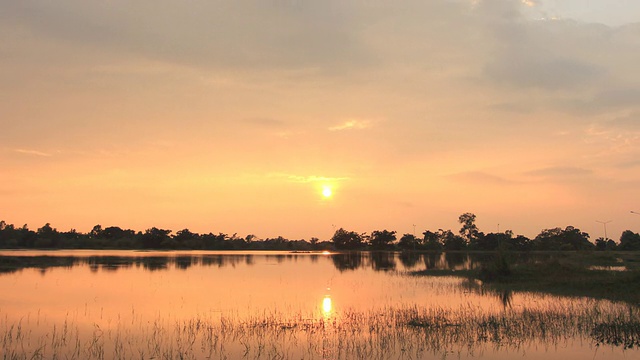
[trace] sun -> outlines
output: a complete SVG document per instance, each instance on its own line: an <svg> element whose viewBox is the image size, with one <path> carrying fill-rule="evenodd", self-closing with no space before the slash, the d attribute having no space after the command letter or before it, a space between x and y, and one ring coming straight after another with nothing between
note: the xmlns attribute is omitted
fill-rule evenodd
<svg viewBox="0 0 640 360"><path fill-rule="evenodd" d="M333 191L332 191L331 187L327 186L323 186L322 190L322 194L324 198L329 198L333 195Z"/></svg>

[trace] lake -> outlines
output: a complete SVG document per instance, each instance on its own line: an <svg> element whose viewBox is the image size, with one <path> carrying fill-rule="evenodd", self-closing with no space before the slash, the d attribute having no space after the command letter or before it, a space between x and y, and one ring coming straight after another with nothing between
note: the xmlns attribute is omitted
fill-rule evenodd
<svg viewBox="0 0 640 360"><path fill-rule="evenodd" d="M638 308L627 304L584 298L572 298L533 293L501 293L488 290L480 282L456 276L414 276L411 272L429 269L465 270L477 266L490 257L464 254L368 253L215 252L187 251L0 251L0 260L4 265L0 274L0 352L3 359L407 359L459 359L476 358L499 359L623 359L640 358L638 335Z"/></svg>

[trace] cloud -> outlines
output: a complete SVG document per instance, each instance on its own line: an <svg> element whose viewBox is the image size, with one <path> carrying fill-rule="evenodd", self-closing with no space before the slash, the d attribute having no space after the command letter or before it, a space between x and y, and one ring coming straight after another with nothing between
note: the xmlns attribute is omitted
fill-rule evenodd
<svg viewBox="0 0 640 360"><path fill-rule="evenodd" d="M497 186L517 184L517 182L489 173L478 171L471 171L469 172L463 172L454 174L447 176L449 178L459 182L465 183L469 183L475 185L499 185Z"/></svg>
<svg viewBox="0 0 640 360"><path fill-rule="evenodd" d="M578 167L566 166L559 166L555 167L549 167L526 172L525 175L536 177L547 178L554 178L558 179L569 178L578 178L590 176L593 174L593 171L591 170Z"/></svg>
<svg viewBox="0 0 640 360"><path fill-rule="evenodd" d="M538 112L560 111L577 117L565 117L562 122L592 122L585 115L615 114L640 109L640 75L633 64L640 62L640 23L616 27L572 19L567 16L559 20L546 20L534 17L532 11L542 11L545 5L541 3L533 9L526 9L516 1L484 1L474 13L478 22L475 26L482 36L481 43L486 46L477 56L480 67L478 74L481 86L493 92L500 101L490 109L500 111L524 114Z"/></svg>
<svg viewBox="0 0 640 360"><path fill-rule="evenodd" d="M343 123L329 127L328 130L333 131L349 130L356 129L365 129L370 127L372 123L368 120L348 120Z"/></svg>
<svg viewBox="0 0 640 360"><path fill-rule="evenodd" d="M522 88L535 88L547 90L565 90L574 89L595 82L605 74L605 69L581 60L564 58L532 58L518 54L513 54L493 61L485 67L485 74L495 82Z"/></svg>
<svg viewBox="0 0 640 360"><path fill-rule="evenodd" d="M569 21L535 21L524 16L524 9L514 1L486 1L478 10L478 15L483 23L480 30L485 32L487 44L491 46L490 56L485 62L482 75L492 84L503 85L524 89L571 90L586 84L592 84L606 75L606 68L592 61L601 50L597 48L597 43L604 40L606 28L593 29L589 26L582 26ZM523 2L528 7L536 4Z"/></svg>
<svg viewBox="0 0 640 360"><path fill-rule="evenodd" d="M611 127L625 130L640 131L640 110L633 112L624 116L615 117L615 118L609 121L605 122L605 124Z"/></svg>
<svg viewBox="0 0 640 360"><path fill-rule="evenodd" d="M612 86L606 89L597 91L592 95L586 98L572 99L558 102L559 108L575 113L586 115L593 115L632 109L640 112L640 83L637 87L627 86Z"/></svg>
<svg viewBox="0 0 640 360"><path fill-rule="evenodd" d="M640 160L636 159L633 160L625 161L617 163L615 166L622 169L629 169L640 168Z"/></svg>
<svg viewBox="0 0 640 360"><path fill-rule="evenodd" d="M17 153L42 157L52 157L53 155L54 154L39 151L30 149L14 149L13 151Z"/></svg>
<svg viewBox="0 0 640 360"><path fill-rule="evenodd" d="M59 0L55 5L43 0L27 0L6 5L0 19L16 24L51 42L72 43L86 50L97 49L107 52L136 54L165 61L202 67L263 68L317 68L336 72L354 59L363 64L367 57L349 29L349 12L344 11L339 2L331 1L312 2L308 1L262 1L252 0L230 1L193 1L186 5L178 1L164 0L131 2L119 0L98 3L73 0Z"/></svg>

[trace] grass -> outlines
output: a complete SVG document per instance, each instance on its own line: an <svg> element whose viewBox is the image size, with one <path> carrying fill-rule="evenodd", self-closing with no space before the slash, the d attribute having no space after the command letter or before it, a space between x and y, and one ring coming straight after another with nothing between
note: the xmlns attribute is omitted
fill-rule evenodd
<svg viewBox="0 0 640 360"><path fill-rule="evenodd" d="M244 318L229 316L202 315L178 320L162 319L115 322L103 328L96 324L86 328L71 318L43 332L37 332L21 321L16 324L0 321L0 352L2 359L186 359L286 359L290 358L321 359L325 358L340 359L365 358L371 359L404 358L423 358L429 354L442 355L464 352L471 356L490 348L520 349L539 346L550 347L575 341L579 347L586 342L595 347L605 345L620 349L634 349L630 356L635 354L640 343L640 326L637 309L604 302L593 301L580 303L552 303L537 309L510 309L499 312L488 312L481 308L468 305L450 309L435 307L389 307L368 311L346 310L333 317L300 313L287 316L281 313L258 314Z"/></svg>
<svg viewBox="0 0 640 360"><path fill-rule="evenodd" d="M449 270L426 270L410 272L413 276L456 276L481 280L487 288L501 292L507 291L544 293L563 296L585 297L624 302L635 305L640 305L640 254L627 252L545 252L529 254L502 252L495 252L493 260L473 269L455 271ZM607 270L610 268L619 270L622 266L626 271Z"/></svg>
<svg viewBox="0 0 640 360"><path fill-rule="evenodd" d="M637 255L624 254L627 257L620 257L615 254L587 253L563 253L541 261L517 262L509 262L504 259L504 255L496 255L503 258L495 261L503 264L498 268L493 265L480 269L474 276L496 289L504 290L540 292L568 296L579 296L617 301L622 301L636 305L640 304L640 270L637 264ZM604 270L615 266L624 266L629 270L623 271ZM605 267L595 271L593 267Z"/></svg>

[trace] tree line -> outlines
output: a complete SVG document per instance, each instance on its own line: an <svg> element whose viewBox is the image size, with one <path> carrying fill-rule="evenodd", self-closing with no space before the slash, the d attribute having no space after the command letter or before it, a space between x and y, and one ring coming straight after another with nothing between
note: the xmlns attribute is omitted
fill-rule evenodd
<svg viewBox="0 0 640 360"><path fill-rule="evenodd" d="M618 242L611 239L599 238L591 243L589 234L571 226L564 228L543 229L534 239L521 235L516 235L510 230L486 234L480 231L475 223L476 215L472 213L464 213L457 218L461 226L457 234L450 230L424 231L421 237L406 233L398 239L397 232L388 230L376 230L369 233L360 233L339 228L327 242L314 237L309 240L291 240L281 237L261 239L254 235L242 237L220 233L197 234L186 229L175 232L171 230L153 227L142 232L113 226L104 228L100 225L95 225L89 233L81 233L74 229L64 232L60 232L48 223L34 231L26 225L19 227L0 220L0 248L77 249L171 249L222 250L296 250L300 251L321 250L410 250L433 251L490 251L501 249L520 251L609 250L633 251L640 250L640 235L629 230L623 231Z"/></svg>
<svg viewBox="0 0 640 360"><path fill-rule="evenodd" d="M627 251L640 250L640 235L629 230L623 232L618 243L611 239L597 238L593 244L590 240L590 235L570 225L563 229L559 227L542 230L535 238L531 239L523 235L515 235L511 230L486 234L480 231L475 223L476 215L472 213L464 213L457 218L461 226L457 234L450 230L424 231L421 238L405 232L398 241L396 231L381 230L374 231L370 234L361 234L341 228L332 236L332 241L337 249L361 249L367 247L380 250L395 250L460 251L468 250L473 251L491 251L501 249L519 251L539 251L616 250Z"/></svg>

